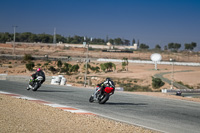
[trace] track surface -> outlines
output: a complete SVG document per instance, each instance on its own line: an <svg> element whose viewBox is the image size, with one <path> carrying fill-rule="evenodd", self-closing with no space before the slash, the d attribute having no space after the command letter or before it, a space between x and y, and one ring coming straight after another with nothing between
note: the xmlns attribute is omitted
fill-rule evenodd
<svg viewBox="0 0 200 133"><path fill-rule="evenodd" d="M89 111L101 116L141 126L157 130L164 132L177 133L199 133L200 129L200 103L178 100L161 98L149 96L145 96L133 94L118 92L111 96L108 102L104 105L100 105L97 103L89 103L88 100L90 96L94 90L92 89L72 87L47 85L43 85L39 90L35 92L26 90L27 83L18 82L10 81L0 80L0 91L4 91L18 94L59 104L70 106L81 109Z"/></svg>

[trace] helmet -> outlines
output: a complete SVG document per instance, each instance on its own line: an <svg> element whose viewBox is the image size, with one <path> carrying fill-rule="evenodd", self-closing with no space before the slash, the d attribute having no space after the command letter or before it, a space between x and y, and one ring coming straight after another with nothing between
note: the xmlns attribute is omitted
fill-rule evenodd
<svg viewBox="0 0 200 133"><path fill-rule="evenodd" d="M111 79L110 78L106 78L106 81L111 81Z"/></svg>
<svg viewBox="0 0 200 133"><path fill-rule="evenodd" d="M39 69L38 67L37 72L41 71L40 67Z"/></svg>

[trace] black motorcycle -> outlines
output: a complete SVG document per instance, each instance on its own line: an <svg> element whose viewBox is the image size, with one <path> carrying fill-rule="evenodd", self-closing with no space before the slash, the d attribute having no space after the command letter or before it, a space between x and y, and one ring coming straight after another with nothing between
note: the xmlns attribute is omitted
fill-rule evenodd
<svg viewBox="0 0 200 133"><path fill-rule="evenodd" d="M33 89L31 90L33 91L37 91L39 87L41 87L42 82L43 78L42 76L37 76L39 77L35 78L34 75L32 75L29 81L29 86L28 84L27 90Z"/></svg>

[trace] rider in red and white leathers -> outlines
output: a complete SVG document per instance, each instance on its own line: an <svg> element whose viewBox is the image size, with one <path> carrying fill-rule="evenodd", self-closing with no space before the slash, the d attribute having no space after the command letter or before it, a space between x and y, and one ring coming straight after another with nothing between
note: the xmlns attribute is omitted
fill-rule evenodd
<svg viewBox="0 0 200 133"><path fill-rule="evenodd" d="M101 88L100 90L102 95L104 90L106 87L112 87L113 89L112 95L113 94L114 94L115 89L115 85L113 81L109 78L106 78L106 81L103 82L97 85Z"/></svg>

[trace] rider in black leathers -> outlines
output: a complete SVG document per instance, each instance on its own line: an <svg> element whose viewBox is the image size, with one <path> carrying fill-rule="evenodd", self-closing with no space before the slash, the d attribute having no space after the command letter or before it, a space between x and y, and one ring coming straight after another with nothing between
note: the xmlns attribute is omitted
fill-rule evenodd
<svg viewBox="0 0 200 133"><path fill-rule="evenodd" d="M45 81L45 74L39 67L36 72L37 73L35 73L31 75L33 78L34 81L38 76L42 76L43 77L43 81L42 79L41 84ZM27 87L27 90L31 90L29 89L32 88L33 82L33 81L29 83L29 87Z"/></svg>
<svg viewBox="0 0 200 133"><path fill-rule="evenodd" d="M42 76L43 78L42 82L41 80L41 85L45 80L45 75L43 71L39 68L38 68L35 74L37 79L38 76Z"/></svg>

